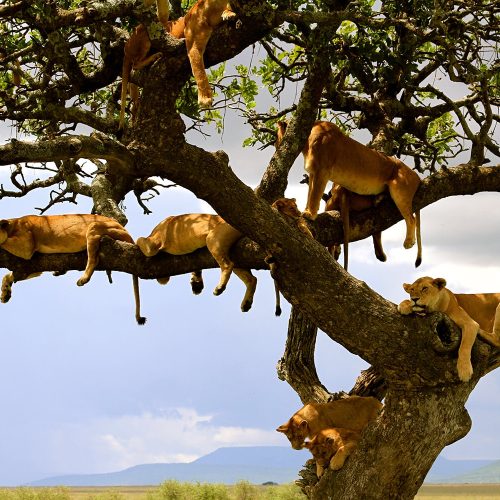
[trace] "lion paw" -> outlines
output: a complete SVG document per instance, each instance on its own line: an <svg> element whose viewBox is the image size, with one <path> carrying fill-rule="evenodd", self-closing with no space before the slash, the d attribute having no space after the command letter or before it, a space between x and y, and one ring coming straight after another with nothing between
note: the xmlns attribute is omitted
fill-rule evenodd
<svg viewBox="0 0 500 500"><path fill-rule="evenodd" d="M317 216L317 214L313 215L310 210L306 209L302 214L302 218L303 217L310 220L315 220Z"/></svg>
<svg viewBox="0 0 500 500"><path fill-rule="evenodd" d="M407 237L404 241L403 245L405 249L409 249L413 247L415 243L415 237Z"/></svg>
<svg viewBox="0 0 500 500"><path fill-rule="evenodd" d="M471 379L473 372L473 368L471 362L468 360L463 361L459 360L457 363L457 368L459 379L463 382L467 382Z"/></svg>
<svg viewBox="0 0 500 500"><path fill-rule="evenodd" d="M89 279L83 276L77 281L77 286L82 286L88 283Z"/></svg>
<svg viewBox="0 0 500 500"><path fill-rule="evenodd" d="M213 294L217 296L221 294L225 291L226 287L226 285L221 285L223 286L218 286L214 289Z"/></svg>
<svg viewBox="0 0 500 500"><path fill-rule="evenodd" d="M247 312L251 309L252 305L253 302L250 300L245 300L241 305L241 311L243 312Z"/></svg>
<svg viewBox="0 0 500 500"><path fill-rule="evenodd" d="M201 94L198 98L198 103L200 107L200 108L204 109L211 108L212 106L212 98L211 96L205 97L207 96L201 96Z"/></svg>
<svg viewBox="0 0 500 500"><path fill-rule="evenodd" d="M233 17L236 17L236 15L233 11L229 10L225 10L221 15L222 20L225 21L226 21ZM240 22L241 24L241 21Z"/></svg>
<svg viewBox="0 0 500 500"><path fill-rule="evenodd" d="M398 305L398 312L403 315L410 315L413 311L413 306L412 301L411 301L407 299L402 302Z"/></svg>

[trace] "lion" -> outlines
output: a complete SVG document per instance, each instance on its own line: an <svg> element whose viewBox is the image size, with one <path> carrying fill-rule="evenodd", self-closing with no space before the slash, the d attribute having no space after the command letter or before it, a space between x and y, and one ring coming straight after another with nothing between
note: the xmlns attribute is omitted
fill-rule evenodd
<svg viewBox="0 0 500 500"><path fill-rule="evenodd" d="M347 458L356 448L361 437L361 432L343 428L329 428L321 430L310 441L306 441L304 445L312 454L316 463L316 472L318 479L322 476L326 467L328 467L332 470L338 470L342 468Z"/></svg>
<svg viewBox="0 0 500 500"><path fill-rule="evenodd" d="M188 56L193 74L198 88L198 103L201 108L208 108L212 106L212 93L209 82L207 77L203 59L205 50L209 40L215 28L223 21L236 17L227 0L198 0L184 16L175 21L169 21L164 24L166 31L171 35L177 38L185 38Z"/></svg>
<svg viewBox="0 0 500 500"><path fill-rule="evenodd" d="M446 288L446 280L442 278L421 277L412 284L403 284L403 288L410 295L410 299L406 299L399 304L398 311L405 316L414 312L419 315L438 311L447 315L461 328L462 336L458 352L457 369L460 380L464 382L469 381L473 373L473 369L471 361L471 350L478 333L485 341L500 349L500 293L470 294L455 294Z"/></svg>
<svg viewBox="0 0 500 500"><path fill-rule="evenodd" d="M77 282L77 286L82 286L89 281L98 263L98 255L101 237L107 236L115 240L134 244L133 239L123 226L114 220L104 216L89 214L68 214L43 216L29 215L18 218L0 220L0 248L20 258L28 260L37 252L46 254L63 253L76 253L87 249L88 260L83 274ZM3 277L1 292L1 302L6 303L11 297L13 283L18 280L12 272ZM135 314L137 323L143 325L147 320L140 315L140 306L139 285L137 276L133 276L133 280L135 303ZM21 279L30 279L43 273L35 273Z"/></svg>
<svg viewBox="0 0 500 500"><path fill-rule="evenodd" d="M361 432L369 422L375 419L383 406L381 402L373 397L350 396L346 398L326 403L308 403L295 413L286 423L279 426L276 430L285 434L294 449L301 450L304 446L305 438L312 438L322 430L330 428L344 428L355 431Z"/></svg>
<svg viewBox="0 0 500 500"><path fill-rule="evenodd" d="M195 213L167 217L154 228L148 237L141 237L137 239L137 244L144 255L151 257L162 251L175 255L184 255L206 246L220 267L221 271L220 281L213 293L218 296L223 292L233 271L242 280L246 287L246 291L240 308L244 312L249 311L252 306L257 280L248 269L234 268L234 264L229 256L230 248L242 237L242 233L234 228L217 215ZM203 287L201 279L201 272L197 270L197 288L200 292ZM170 277L165 277L158 280L161 284L166 284ZM196 277L192 276L192 283Z"/></svg>
<svg viewBox="0 0 500 500"><path fill-rule="evenodd" d="M312 238L314 237L309 228L300 211L297 206L295 198L279 198L272 203L271 207L286 217L294 221L298 229L303 233ZM275 292L275 301L276 305L275 310L275 315L280 316L282 312L280 302L280 292L276 280L274 280ZM270 254L268 254L265 259L266 264L268 264L272 277L275 271L276 263L274 257Z"/></svg>
<svg viewBox="0 0 500 500"><path fill-rule="evenodd" d="M406 236L404 242L405 249L413 247L416 239L418 250L415 266L420 265L422 256L420 229L420 214L417 210L414 216L412 206L414 196L421 183L419 175L397 158L389 157L366 146L345 135L339 127L330 122L318 121L313 126L303 151L305 169L309 175L309 185L307 203L303 215L312 220L316 218L322 196L329 180L359 195L377 195L387 190L406 222ZM277 133L277 145L281 142L287 126L286 122L279 121Z"/></svg>
<svg viewBox="0 0 500 500"><path fill-rule="evenodd" d="M326 202L325 211L337 210L341 216L343 225L344 263L344 269L348 271L348 250L350 235L350 211L359 212L373 207L378 204L380 195L360 195L349 190L335 183L330 191L330 197ZM384 252L381 239L382 235L381 230L372 235L374 249L377 259L383 262L387 260L386 256ZM337 261L340 254L340 245L336 244L328 248Z"/></svg>
<svg viewBox="0 0 500 500"><path fill-rule="evenodd" d="M122 71L121 98L121 104L119 120L119 129L123 129L127 94L129 91L131 98L131 113L134 118L136 113L139 97L138 87L134 84L129 82L131 71L141 69L149 65L156 60L161 57L162 53L158 52L148 56L151 46L151 42L146 28L143 24L139 24L131 34L124 47L124 55Z"/></svg>

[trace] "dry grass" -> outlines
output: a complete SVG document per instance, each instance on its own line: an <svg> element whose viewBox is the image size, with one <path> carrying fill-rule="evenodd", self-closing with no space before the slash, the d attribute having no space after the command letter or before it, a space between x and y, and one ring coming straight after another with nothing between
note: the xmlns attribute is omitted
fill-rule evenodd
<svg viewBox="0 0 500 500"><path fill-rule="evenodd" d="M284 485L267 487L250 485L249 483L240 483L234 486L212 485L196 485L168 481L160 486L89 487L59 488L6 488L0 489L0 500L166 500L173 499L206 500L292 500L305 498L294 485ZM458 500L462 499L477 500L500 500L500 484L476 484L442 485L423 485L415 499L420 500Z"/></svg>
<svg viewBox="0 0 500 500"><path fill-rule="evenodd" d="M418 500L453 500L457 499L484 500L496 500L500 499L500 484L463 484L443 485L439 484L433 485L423 485L415 498Z"/></svg>

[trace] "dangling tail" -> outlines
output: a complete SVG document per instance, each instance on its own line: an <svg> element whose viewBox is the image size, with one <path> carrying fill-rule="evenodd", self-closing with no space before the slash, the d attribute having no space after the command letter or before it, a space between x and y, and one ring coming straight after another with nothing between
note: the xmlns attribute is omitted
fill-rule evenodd
<svg viewBox="0 0 500 500"><path fill-rule="evenodd" d="M133 275L133 284L135 303L135 314L136 320L139 325L144 325L146 322L146 318L141 316L140 313L140 301L139 284L139 280L137 276Z"/></svg>
<svg viewBox="0 0 500 500"><path fill-rule="evenodd" d="M417 210L415 213L416 221L416 228L417 250L417 257L415 263L415 267L421 266L420 265L422 261L422 251L421 232L420 211L421 210Z"/></svg>

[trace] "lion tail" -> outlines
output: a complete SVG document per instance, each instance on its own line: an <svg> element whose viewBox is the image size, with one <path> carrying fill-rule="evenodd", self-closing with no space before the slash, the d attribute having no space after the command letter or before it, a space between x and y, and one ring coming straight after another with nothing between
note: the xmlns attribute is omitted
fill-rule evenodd
<svg viewBox="0 0 500 500"><path fill-rule="evenodd" d="M141 316L140 313L140 300L139 283L139 279L137 276L133 275L133 284L135 304L135 314L136 320L139 325L144 325L146 322L146 318Z"/></svg>
<svg viewBox="0 0 500 500"><path fill-rule="evenodd" d="M417 250L417 257L415 263L415 267L421 266L420 265L422 261L422 248L421 233L421 229L420 210L415 211L416 221L416 228Z"/></svg>

